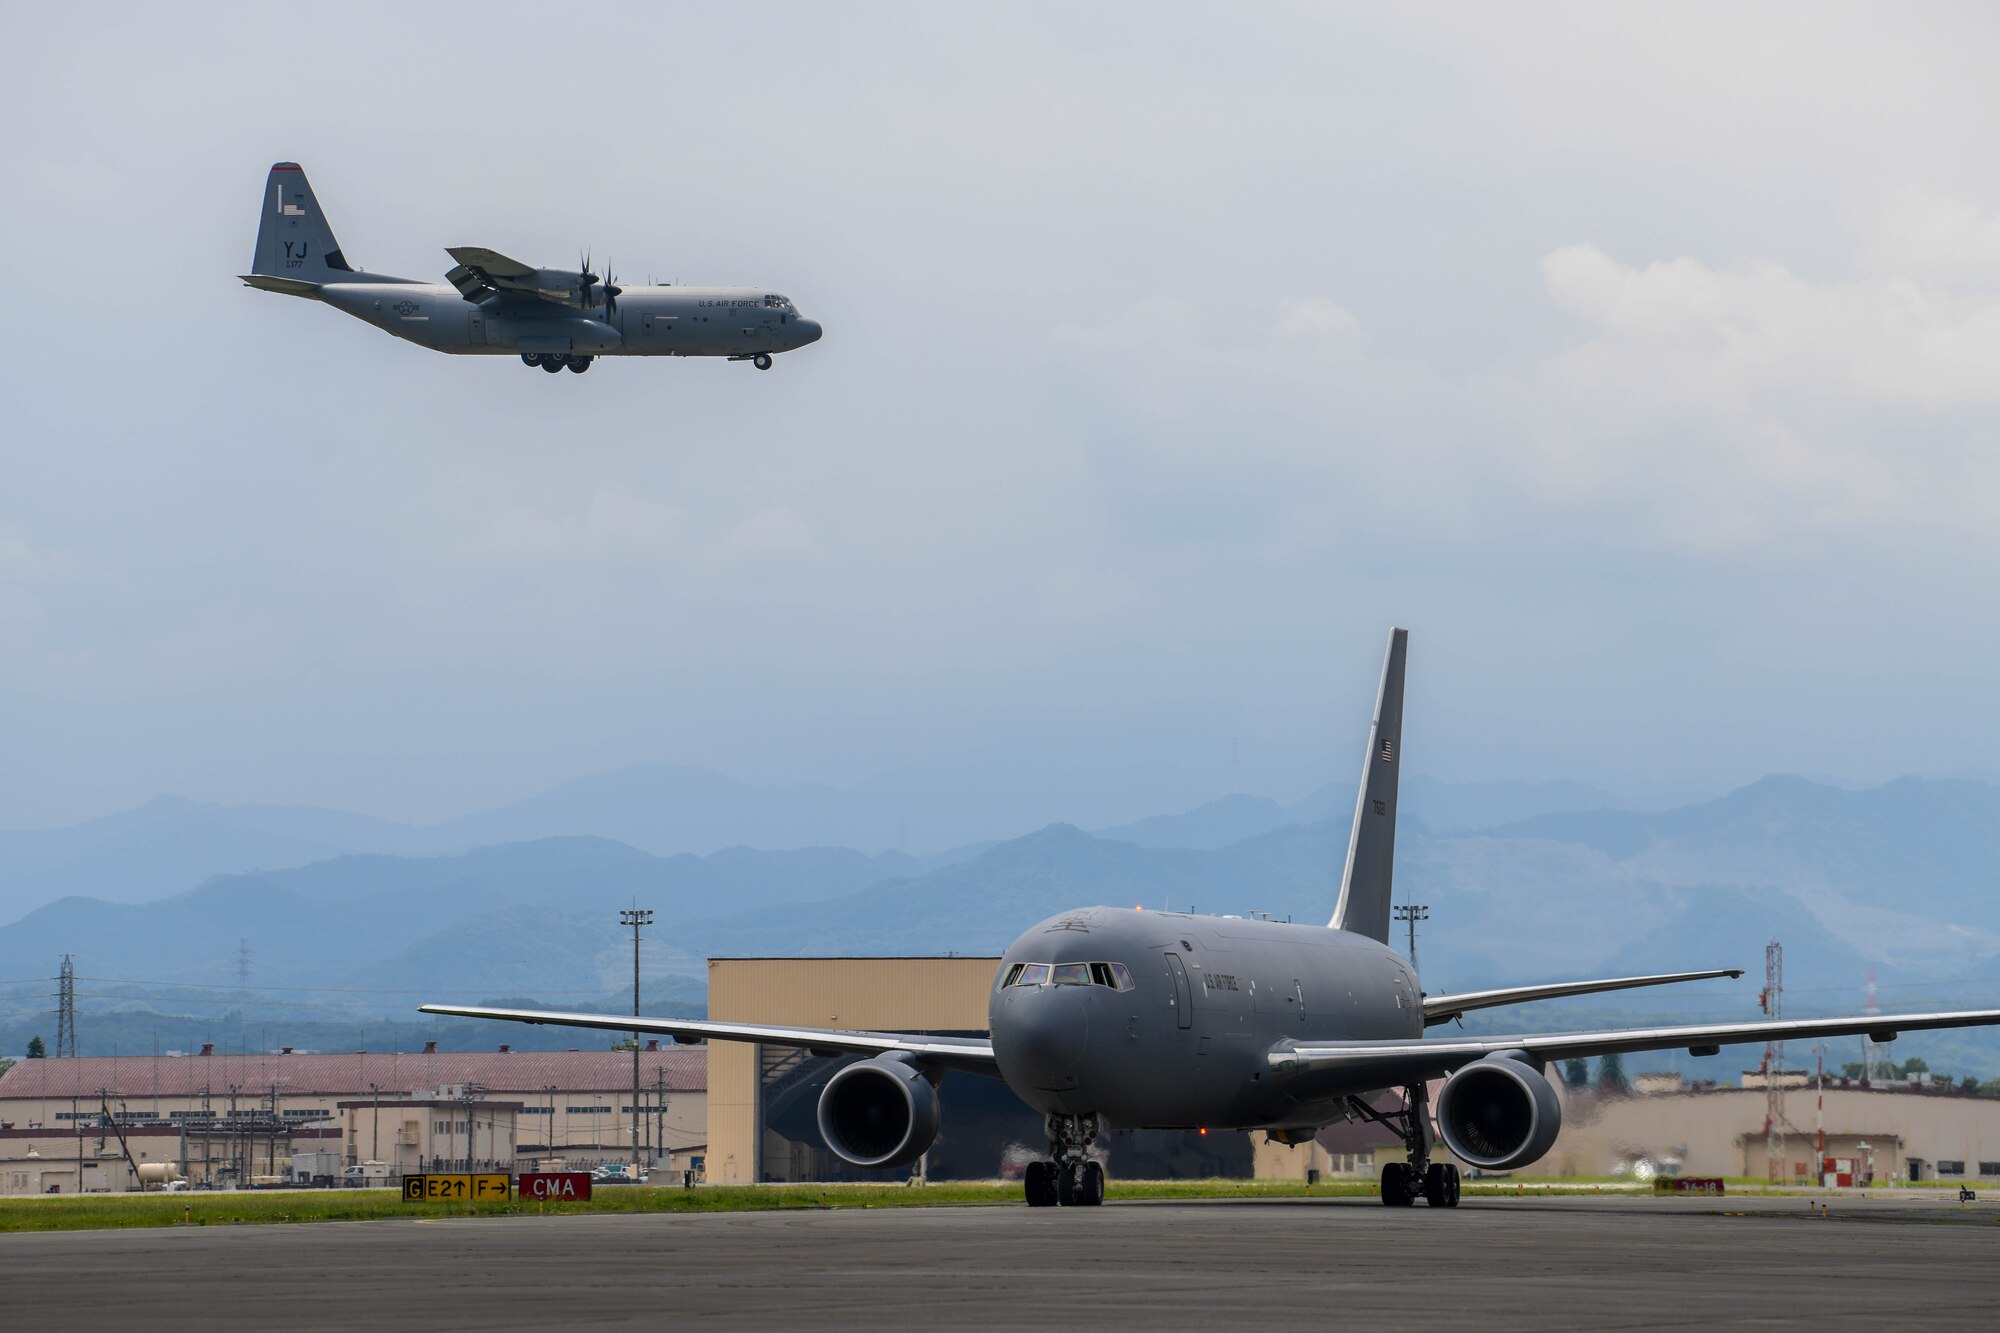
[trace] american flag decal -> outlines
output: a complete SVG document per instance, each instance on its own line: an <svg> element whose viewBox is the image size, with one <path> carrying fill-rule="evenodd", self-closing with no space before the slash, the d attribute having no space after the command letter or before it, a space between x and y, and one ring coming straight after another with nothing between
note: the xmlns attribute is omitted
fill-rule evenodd
<svg viewBox="0 0 2000 1333"><path fill-rule="evenodd" d="M1383 762L1391 762L1393 758L1393 739L1389 737L1382 737L1380 743L1379 759Z"/></svg>

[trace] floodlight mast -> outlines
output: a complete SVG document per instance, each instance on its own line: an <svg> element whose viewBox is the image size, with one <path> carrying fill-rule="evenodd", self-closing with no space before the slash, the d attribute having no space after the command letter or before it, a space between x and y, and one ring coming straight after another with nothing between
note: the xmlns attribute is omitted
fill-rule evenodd
<svg viewBox="0 0 2000 1333"><path fill-rule="evenodd" d="M1408 954L1413 972L1417 970L1416 931L1416 922L1428 920L1429 904L1406 903L1393 905L1394 920L1408 923L1409 931L1409 943Z"/></svg>
<svg viewBox="0 0 2000 1333"><path fill-rule="evenodd" d="M635 1028L631 1034L632 1056L632 1099L630 1109L631 1170L635 1181L640 1173L640 1032ZM640 1015L640 944L642 928L653 923L654 911L634 908L620 911L621 924L632 928L634 956L633 1014L636 1020Z"/></svg>

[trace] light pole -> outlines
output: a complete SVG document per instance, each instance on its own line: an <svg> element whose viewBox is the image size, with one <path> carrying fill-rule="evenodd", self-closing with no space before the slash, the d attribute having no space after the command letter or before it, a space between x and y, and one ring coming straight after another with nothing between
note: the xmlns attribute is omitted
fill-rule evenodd
<svg viewBox="0 0 2000 1333"><path fill-rule="evenodd" d="M371 1160L377 1162L381 1160L379 1156L379 1085L370 1082L372 1124L371 1133ZM368 1178L364 1172L364 1181Z"/></svg>
<svg viewBox="0 0 2000 1333"><path fill-rule="evenodd" d="M639 1031L635 1028L632 1033L631 1165L633 1177L637 1177L640 1170L640 1058ZM621 924L631 927L633 934L634 964L633 1013L636 1020L640 1015L640 941L642 928L652 923L654 915L652 910L633 908L620 911Z"/></svg>
<svg viewBox="0 0 2000 1333"><path fill-rule="evenodd" d="M1409 931L1408 935L1409 941L1408 954L1413 971L1417 969L1417 954L1415 942L1417 922L1428 920L1428 904L1396 904L1393 909L1395 920L1408 923Z"/></svg>

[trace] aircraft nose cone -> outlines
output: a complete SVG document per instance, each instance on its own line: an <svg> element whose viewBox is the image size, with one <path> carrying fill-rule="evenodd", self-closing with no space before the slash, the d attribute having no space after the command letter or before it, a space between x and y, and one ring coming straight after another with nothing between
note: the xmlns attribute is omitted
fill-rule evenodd
<svg viewBox="0 0 2000 1333"><path fill-rule="evenodd" d="M822 327L817 321L806 319L800 319L797 325L800 344L805 345L818 341L822 335Z"/></svg>
<svg viewBox="0 0 2000 1333"><path fill-rule="evenodd" d="M1087 1014L1081 1000L1082 987L1058 987L1021 994L1010 1006L1003 1023L994 1029L995 1053L1011 1079L1017 1078L1031 1087L1054 1089L1074 1087L1087 1043Z"/></svg>

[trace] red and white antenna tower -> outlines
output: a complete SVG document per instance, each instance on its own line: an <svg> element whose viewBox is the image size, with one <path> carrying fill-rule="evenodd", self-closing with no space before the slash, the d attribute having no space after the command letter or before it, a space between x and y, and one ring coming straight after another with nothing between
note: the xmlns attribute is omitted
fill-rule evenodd
<svg viewBox="0 0 2000 1333"><path fill-rule="evenodd" d="M1767 1096L1767 1113L1765 1126L1768 1180L1775 1184L1783 1180L1784 1152L1784 1042L1774 1038L1767 1043L1762 1066ZM1782 1018L1782 945L1774 940L1766 947L1766 984L1760 996L1760 1005L1764 1014L1774 1021Z"/></svg>

